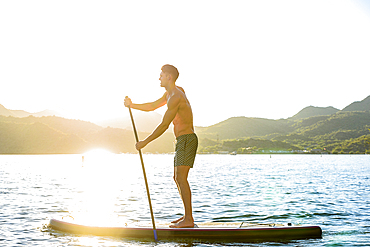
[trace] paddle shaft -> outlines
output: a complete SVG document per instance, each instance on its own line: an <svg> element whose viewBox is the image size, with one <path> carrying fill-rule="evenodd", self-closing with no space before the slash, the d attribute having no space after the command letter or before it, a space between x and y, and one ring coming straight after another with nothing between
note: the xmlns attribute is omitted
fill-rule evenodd
<svg viewBox="0 0 370 247"><path fill-rule="evenodd" d="M155 223L153 211L151 201L149 190L149 188L146 175L143 159L141 150L139 150L138 149L141 162L142 167L143 175L145 182L147 195L150 209L151 217L152 222L153 230L155 241L158 241ZM132 107L128 106L129 111L135 136L136 142L139 142L138 136L132 113L131 108Z"/></svg>

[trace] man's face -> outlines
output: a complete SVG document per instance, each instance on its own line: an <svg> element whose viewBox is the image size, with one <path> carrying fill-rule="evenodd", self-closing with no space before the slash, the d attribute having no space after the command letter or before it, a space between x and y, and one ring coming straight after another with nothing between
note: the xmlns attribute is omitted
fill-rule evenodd
<svg viewBox="0 0 370 247"><path fill-rule="evenodd" d="M165 72L161 71L159 81L160 79L161 83L160 86L163 87L165 87L167 85L169 78L169 74L167 73L163 73Z"/></svg>

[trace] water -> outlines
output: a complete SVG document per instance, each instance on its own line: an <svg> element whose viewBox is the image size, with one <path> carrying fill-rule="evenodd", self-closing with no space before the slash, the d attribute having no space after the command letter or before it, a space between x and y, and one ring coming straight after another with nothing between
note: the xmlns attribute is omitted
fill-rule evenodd
<svg viewBox="0 0 370 247"><path fill-rule="evenodd" d="M323 230L323 239L296 240L287 242L241 243L222 243L161 241L157 244L149 241L131 240L106 237L78 236L62 233L48 229L46 225L51 218L60 218L69 215L86 222L93 220L105 224L125 224L132 225L142 221L150 222L150 216L140 162L138 155L110 155L102 153L91 153L86 155L83 163L80 155L0 155L0 246L195 246L370 246L370 155L272 155L239 155L235 156L223 155L197 155L195 168L191 170L189 178L193 194L194 219L199 222L222 221L272 223L286 223L320 225ZM173 174L173 155L144 155L144 159L156 221L169 222L179 217L183 211L182 204L172 178Z"/></svg>

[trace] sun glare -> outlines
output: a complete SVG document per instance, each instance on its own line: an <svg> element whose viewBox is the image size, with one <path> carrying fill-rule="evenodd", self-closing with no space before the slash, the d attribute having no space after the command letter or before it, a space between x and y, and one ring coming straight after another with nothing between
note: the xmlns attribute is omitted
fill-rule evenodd
<svg viewBox="0 0 370 247"><path fill-rule="evenodd" d="M105 149L92 149L94 150L90 150L84 153L84 155L95 156L103 156L112 154L112 153Z"/></svg>
<svg viewBox="0 0 370 247"><path fill-rule="evenodd" d="M140 170L131 167L126 164L131 164L126 155L114 154L102 149L96 149L83 154L82 159L82 165L76 169L71 178L71 182L74 188L72 204L68 209L71 216L68 220L81 224L96 226L108 226L117 225L122 226L129 221L125 217L126 213L132 211L130 207L126 202L136 190L138 177Z"/></svg>

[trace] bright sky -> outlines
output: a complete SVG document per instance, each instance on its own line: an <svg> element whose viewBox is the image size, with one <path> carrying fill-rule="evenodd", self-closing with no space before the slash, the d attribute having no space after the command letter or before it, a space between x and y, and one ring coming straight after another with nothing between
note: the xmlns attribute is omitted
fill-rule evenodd
<svg viewBox="0 0 370 247"><path fill-rule="evenodd" d="M129 115L123 105L124 96L129 95L135 103L154 101L165 93L158 80L161 66L168 63L176 66L180 73L177 85L184 87L193 109L195 126L208 126L234 116L258 117L274 119L291 117L303 108L310 105L324 107L331 106L341 109L354 101L359 101L370 95L370 4L364 0L314 0L300 1L276 0L178 1L139 1L77 1L0 1L0 103L7 108L35 112L48 109L57 111L67 117L93 121Z"/></svg>

